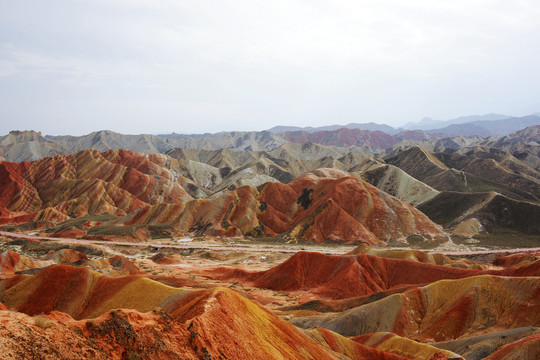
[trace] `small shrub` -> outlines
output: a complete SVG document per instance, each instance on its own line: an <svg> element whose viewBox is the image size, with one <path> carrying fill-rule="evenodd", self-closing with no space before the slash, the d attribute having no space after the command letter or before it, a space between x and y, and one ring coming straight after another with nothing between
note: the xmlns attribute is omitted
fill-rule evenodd
<svg viewBox="0 0 540 360"><path fill-rule="evenodd" d="M129 360L137 360L141 359L141 357L137 352L133 351L130 351L126 353L126 359Z"/></svg>
<svg viewBox="0 0 540 360"><path fill-rule="evenodd" d="M52 324L51 320L46 317L41 315L38 315L33 317L34 324L39 327L45 329L49 328L53 325Z"/></svg>

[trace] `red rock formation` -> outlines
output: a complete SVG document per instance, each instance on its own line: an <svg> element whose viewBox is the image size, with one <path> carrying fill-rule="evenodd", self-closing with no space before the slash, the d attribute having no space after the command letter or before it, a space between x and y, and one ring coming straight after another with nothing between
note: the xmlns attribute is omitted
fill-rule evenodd
<svg viewBox="0 0 540 360"><path fill-rule="evenodd" d="M323 327L346 336L355 336L377 332L392 332L400 336L424 342L446 341L514 328L538 326L540 322L540 314L537 310L540 305L540 285L536 277L525 277L517 278L502 276L482 275L453 280L441 280L425 286L411 289L399 294L395 294L367 304L346 311L340 314L327 314L316 316L296 317L292 321L295 325L306 328Z"/></svg>
<svg viewBox="0 0 540 360"><path fill-rule="evenodd" d="M384 360L399 360L412 359L412 357L405 357L395 353L382 351L372 347L365 346L359 342L353 341L338 334L325 329L315 329L307 332L307 334L313 338L318 342L334 351L347 356L351 359L361 359ZM445 357L441 357L440 360L448 359Z"/></svg>
<svg viewBox="0 0 540 360"><path fill-rule="evenodd" d="M193 294L180 308L171 314L178 321L186 324L188 330L193 334L191 344L199 349L201 356L207 354L222 354L221 358L251 358L264 359L277 357L291 359L300 356L306 359L321 359L332 358L328 350L303 334L295 327L289 323L280 319L268 311L234 292L226 289L220 288Z"/></svg>
<svg viewBox="0 0 540 360"><path fill-rule="evenodd" d="M492 263L497 266L501 266L506 268L513 267L519 267L528 265L534 263L540 259L540 252L536 253L528 253L514 254L505 256L497 257Z"/></svg>
<svg viewBox="0 0 540 360"><path fill-rule="evenodd" d="M13 272L43 267L47 266L52 265L52 262L42 261L35 261L30 258L12 251L8 250L0 253L0 275L12 274Z"/></svg>
<svg viewBox="0 0 540 360"><path fill-rule="evenodd" d="M193 200L182 188L178 176L166 168L168 157L164 155L143 155L128 151L114 150L103 152L86 150L69 156L59 155L32 162L20 163L0 162L0 224L19 224L33 222L35 227L43 227L77 217L95 214L111 214L122 218L112 222L118 225L130 225L171 223L181 230L214 236L280 236L317 242L374 243L391 239L400 239L417 234L438 237L443 235L441 229L415 208L344 172L334 169L319 169L307 174L288 184L268 183L258 188L245 186L229 192L223 192L210 198ZM62 237L83 237L86 228L79 226L60 228L54 235Z"/></svg>
<svg viewBox="0 0 540 360"><path fill-rule="evenodd" d="M112 266L114 270L121 271L131 275L135 275L143 272L130 260L123 256L119 255L118 255L108 259L109 264Z"/></svg>
<svg viewBox="0 0 540 360"><path fill-rule="evenodd" d="M134 308L144 311L150 311L154 306L159 306L164 299L173 294L182 293L182 289L174 289L138 276L129 276L114 278L103 275L89 269L64 265L54 265L43 270L33 276L23 277L8 282L0 281L0 286L3 290L0 294L0 301L11 309L25 313L29 315L46 314L52 311L62 311L75 318L95 317L110 309L123 307L128 308Z"/></svg>
<svg viewBox="0 0 540 360"><path fill-rule="evenodd" d="M147 279L128 277L114 279L96 275L86 270L65 266L54 266L20 282L0 294L1 299L8 302L10 307L30 315L36 315L33 319L23 314L6 311L0 313L0 336L6 337L0 346L3 354L30 354L30 336L35 349L40 349L59 358L74 357L73 350L94 358L106 357L114 359L123 359L135 355L145 358L168 359L172 358L195 359L203 358L228 359L330 359L343 358L338 349L330 350L327 345L322 345L289 323L229 289L219 288L209 290L193 291L171 288ZM378 354L374 359L401 359L393 355L365 348L361 354ZM74 314L81 319L91 316L92 320L74 321L69 314ZM130 307L136 310L111 310L119 307ZM135 282L143 283L143 288L132 288ZM167 312L154 308L162 303ZM15 333L17 337L9 337L8 333Z"/></svg>
<svg viewBox="0 0 540 360"><path fill-rule="evenodd" d="M57 251L52 251L45 255L43 258L47 260L51 260L58 264L72 264L77 262L81 260L88 260L88 257L84 254L75 250L71 249L62 249Z"/></svg>
<svg viewBox="0 0 540 360"><path fill-rule="evenodd" d="M520 340L507 345L503 346L489 356L484 359L486 360L499 360L522 359L540 359L540 334L535 334L537 335L532 335Z"/></svg>
<svg viewBox="0 0 540 360"><path fill-rule="evenodd" d="M82 237L87 234L85 230L74 227L69 227L71 228L63 229L54 233L53 232L52 237L63 238L74 239Z"/></svg>
<svg viewBox="0 0 540 360"><path fill-rule="evenodd" d="M299 252L283 263L265 271L251 273L241 270L236 270L223 268L212 271L213 276L223 279L237 279L246 281L253 286L281 291L305 291L327 299L340 299L363 296L392 289L397 289L413 285L422 285L445 279L458 279L483 274L488 274L506 276L540 276L540 261L517 269L496 270L488 271L450 267L398 259L384 258L368 255L353 255L345 256L327 255L311 252Z"/></svg>
<svg viewBox="0 0 540 360"><path fill-rule="evenodd" d="M378 256L379 257L408 260L431 264L473 269L484 269L486 266L477 263L471 260L463 258L452 259L440 253L428 253L424 251L407 249L402 250L400 249L388 249L372 247L366 244L362 244L346 254L349 255L357 255L362 254Z"/></svg>
<svg viewBox="0 0 540 360"><path fill-rule="evenodd" d="M351 243L367 242L374 243L391 239L402 239L410 235L419 234L436 237L444 236L441 229L420 212L411 206L402 202L366 183L341 171L333 169L321 169L307 174L288 184L268 183L258 188L245 186L213 198L193 200L185 204L167 205L163 204L142 208L125 217L118 220L116 224L151 224L169 222L186 231L196 231L204 235L223 236L249 235L254 236L277 235L321 243L327 241Z"/></svg>
<svg viewBox="0 0 540 360"><path fill-rule="evenodd" d="M163 155L142 155L134 152L121 150L111 150L103 153L93 150L86 150L69 156L59 155L31 162L16 163L0 162L0 207L4 209L0 220L0 224L11 223L17 224L32 221L49 221L58 222L67 220L69 216L81 216L89 214L104 213L122 215L145 206L158 203L181 203L191 199L177 181L177 175L164 167L168 158Z"/></svg>
<svg viewBox="0 0 540 360"><path fill-rule="evenodd" d="M123 217L114 222L119 225L155 224L172 223L181 230L216 236L281 236L318 242L330 241L352 243L362 242L373 243L418 234L437 237L443 235L441 229L419 211L366 183L341 171L333 169L320 169L307 174L288 184L268 183L258 188L246 186L205 199L193 200L180 185L181 179L166 167L170 158L164 155L142 155L130 151L114 150L103 152L86 150L69 156L58 155L32 162L18 163L0 162L0 224L19 224L33 222L35 227L48 226L76 217L97 214L109 214ZM54 235L61 237L82 237L87 229L79 227L60 228Z"/></svg>
<svg viewBox="0 0 540 360"><path fill-rule="evenodd" d="M352 338L353 341L370 347L401 355L411 359L441 360L446 359L460 359L460 356L447 350L443 350L429 345L398 336L392 333L373 333Z"/></svg>

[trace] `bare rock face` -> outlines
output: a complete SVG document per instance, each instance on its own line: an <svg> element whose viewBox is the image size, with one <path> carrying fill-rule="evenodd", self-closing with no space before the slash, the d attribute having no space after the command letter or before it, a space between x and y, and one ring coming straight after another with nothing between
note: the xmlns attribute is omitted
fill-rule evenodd
<svg viewBox="0 0 540 360"><path fill-rule="evenodd" d="M281 264L268 270L250 273L241 270L219 269L213 271L210 275L217 278L245 280L257 287L273 289L279 291L307 291L323 298L330 299L343 299L368 295L388 290L421 285L445 279L459 279L478 275L517 276L525 276L532 277L540 275L540 262L535 262L517 269L493 270L471 269L433 264L409 260L381 257L370 255L327 255L311 252L299 252Z"/></svg>
<svg viewBox="0 0 540 360"><path fill-rule="evenodd" d="M178 176L164 167L168 157L160 155L143 155L121 150L113 150L102 153L94 150L87 150L68 156L57 156L27 163L0 163L1 192L0 205L3 209L0 223L9 223L14 224L32 221L45 222L60 222L75 216L79 217L90 214L105 213L116 215L123 215L149 204L182 202L192 199L178 182Z"/></svg>
<svg viewBox="0 0 540 360"><path fill-rule="evenodd" d="M438 281L423 287L413 288L401 293L392 295L380 300L354 308L339 314L298 317L291 321L298 326L308 328L323 327L346 336L357 336L378 331L392 332L405 337L424 342L445 341L497 331L504 329L535 326L540 322L539 314L533 309L540 307L538 295L539 291L537 278L533 277L514 278L501 276L484 275L468 277L462 279Z"/></svg>
<svg viewBox="0 0 540 360"><path fill-rule="evenodd" d="M117 223L126 225L170 222L187 231L193 230L205 235L230 236L244 235L257 236L273 236L280 235L289 238L322 243L326 241L349 243L375 243L392 239L402 239L415 234L425 235L429 238L444 237L442 230L418 210L381 191L369 184L336 169L320 169L309 173L288 184L268 183L257 188L246 186L213 198L193 200L184 204L167 205L163 204L143 208L121 219Z"/></svg>
<svg viewBox="0 0 540 360"><path fill-rule="evenodd" d="M129 277L114 279L99 277L94 273L67 266L56 266L24 280L1 293L1 298L8 303L10 308L21 312L6 311L3 306L0 313L0 348L4 356L34 357L67 359L79 357L123 359L138 356L144 358L169 359L231 358L242 359L271 359L294 358L300 356L305 359L343 359L342 351L321 344L292 325L244 297L226 288L193 291L174 288L146 279ZM343 344L352 351L374 359L402 359L392 354L359 345L342 338ZM86 319L85 314L92 316L91 320ZM163 310L155 307L163 304ZM134 310L117 309L122 307Z"/></svg>
<svg viewBox="0 0 540 360"><path fill-rule="evenodd" d="M457 225L452 231L453 234L459 235L467 237L473 237L471 236L477 235L483 230L483 226L481 224L478 220L479 219L471 218L469 219L464 221Z"/></svg>
<svg viewBox="0 0 540 360"><path fill-rule="evenodd" d="M33 269L40 268L52 265L54 263L51 261L42 261L34 260L26 256L18 254L17 252L6 250L0 254L0 277L13 274L18 271L21 271Z"/></svg>
<svg viewBox="0 0 540 360"><path fill-rule="evenodd" d="M490 360L494 360L519 359L521 358L526 359L534 359L540 357L540 334L536 334L527 337L518 341L508 344L500 348L495 352L489 356L484 359Z"/></svg>
<svg viewBox="0 0 540 360"><path fill-rule="evenodd" d="M360 173L362 179L393 196L403 201L416 207L420 204L431 199L440 192L414 178L402 170L392 165L380 165L376 167L369 169Z"/></svg>
<svg viewBox="0 0 540 360"><path fill-rule="evenodd" d="M367 255L371 255L383 258L407 260L423 263L470 269L485 269L486 265L479 264L469 259L463 258L449 258L449 257L439 253L429 253L421 250L403 249L405 250L397 249L389 249L372 247L366 244L362 244L346 254L349 255L359 255L363 254Z"/></svg>
<svg viewBox="0 0 540 360"><path fill-rule="evenodd" d="M88 261L84 255L70 250L46 255L58 261L73 262L78 266L54 265L42 269L34 275L17 275L0 281L0 352L7 358L71 359L83 356L98 359L154 358L159 359L281 359L285 358L320 359L374 359L387 360L424 359L459 359L465 354L472 360L490 355L494 360L537 355L540 294L539 282L540 262L497 270L473 270L433 264L439 262L446 263L449 259L428 256L416 251L413 260L395 259L412 253L383 253L384 257L363 254L336 256L307 252L298 253L279 265L264 271L248 272L238 269L215 268L197 273L213 281L229 279L230 283L293 294L306 293L309 299L332 299L343 304L360 296L366 301L345 311L314 315L292 312L289 323L231 288L196 289L196 281L187 288L172 287L140 275L112 277L81 267ZM126 258L119 256L107 260L101 259L117 269L130 269L131 263ZM357 251L368 252L367 246L361 246Z"/></svg>
<svg viewBox="0 0 540 360"><path fill-rule="evenodd" d="M180 184L188 182L168 167L172 159L165 155L144 155L122 150L111 150L104 152L87 150L68 156L59 156L26 163L0 163L2 174L0 205L0 224L19 224L32 223L34 227L50 227L62 222L67 223L50 231L57 237L100 237L126 235L138 240L142 235L137 232L138 227L159 224L170 224L181 231L213 236L277 236L303 241L353 243L374 243L391 240L403 240L411 235L422 235L428 239L444 237L442 230L418 210L342 170L326 168L312 171L287 184L276 182L267 182L258 186L242 186L231 191L223 191L203 199L193 199ZM134 225L129 234L109 228L109 232L89 230L86 224L70 225L69 218L108 214L112 217L93 226Z"/></svg>
<svg viewBox="0 0 540 360"><path fill-rule="evenodd" d="M385 332L378 332L376 333L354 337L353 340L358 343L394 353L413 359L431 359L435 360L440 359L463 359L460 355L447 350L438 348L429 344L425 344L403 337L401 337L393 333Z"/></svg>
<svg viewBox="0 0 540 360"><path fill-rule="evenodd" d="M7 136L0 136L0 158L4 158L4 160L15 162L23 161L36 160L46 157L64 153L64 148L59 144L42 136L41 132L31 131L11 131Z"/></svg>

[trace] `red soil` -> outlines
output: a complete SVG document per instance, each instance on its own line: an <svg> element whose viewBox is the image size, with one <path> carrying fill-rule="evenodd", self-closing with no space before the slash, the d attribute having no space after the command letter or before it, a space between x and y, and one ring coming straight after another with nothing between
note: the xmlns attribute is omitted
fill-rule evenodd
<svg viewBox="0 0 540 360"><path fill-rule="evenodd" d="M67 220L67 215L81 216L94 213L108 213L122 215L150 204L163 203L181 203L191 198L175 180L174 175L163 167L165 163L160 158L123 150L111 150L103 153L95 150L85 150L72 155L49 157L37 161L18 163L0 162L0 206L3 210L0 219L0 223L24 223L34 220L38 221L51 220L55 222ZM52 208L66 216L65 220L59 217L46 219L40 213L47 208ZM74 236L69 232L60 236Z"/></svg>
<svg viewBox="0 0 540 360"><path fill-rule="evenodd" d="M540 359L540 334L535 334L537 335L532 335L518 341L503 346L489 356L484 359L486 360L499 360L522 359Z"/></svg>
<svg viewBox="0 0 540 360"><path fill-rule="evenodd" d="M326 329L316 329L317 332L320 333L327 344L331 349L339 353L344 352L344 348L348 348L347 355L354 359L391 360L404 360L409 358L405 357L366 346L358 342L344 338L337 334ZM441 358L442 360L447 358Z"/></svg>
<svg viewBox="0 0 540 360"><path fill-rule="evenodd" d="M88 260L88 257L84 254L75 250L71 249L62 249L57 251L52 251L45 256L46 259L55 261L55 263L60 264L71 264L77 262L81 260Z"/></svg>
<svg viewBox="0 0 540 360"><path fill-rule="evenodd" d="M88 269L85 269L62 265L58 265L47 268L36 275L38 280L36 286L23 303L18 306L15 310L25 313L29 315L45 314L55 310L69 313L70 307L87 292L87 286L88 278L90 273Z"/></svg>
<svg viewBox="0 0 540 360"><path fill-rule="evenodd" d="M121 270L128 273L132 275L140 274L143 273L132 261L123 256L119 255L113 257L108 259L109 262L115 270Z"/></svg>
<svg viewBox="0 0 540 360"><path fill-rule="evenodd" d="M43 267L44 266L50 265L50 263L46 262L35 261L30 258L12 251L6 250L0 254L0 274L12 276L14 272Z"/></svg>
<svg viewBox="0 0 540 360"><path fill-rule="evenodd" d="M339 256L308 252L299 252L283 263L265 271L251 273L242 270L221 268L210 271L211 276L221 279L240 279L259 288L266 288L279 291L306 291L328 299L341 299L353 297L359 297L396 288L401 288L413 285L418 286L444 279L456 279L483 274L488 274L506 276L540 276L540 262L516 269L507 269L500 271L488 271L456 268L416 262L407 260L384 258L368 255L357 255Z"/></svg>
<svg viewBox="0 0 540 360"><path fill-rule="evenodd" d="M493 262L494 265L501 266L506 268L513 267L519 267L533 263L539 260L540 254L532 253L524 253L520 254L514 254L505 256L497 257Z"/></svg>
<svg viewBox="0 0 540 360"><path fill-rule="evenodd" d="M85 317L128 284L139 277L131 276L112 278L105 276L100 276L93 282L91 270L67 265L54 265L43 270L31 277L19 277L4 285L6 289L13 288L9 298L18 297L18 295L13 295L13 291L17 289L16 293L22 296L16 300L11 300L16 303L12 309L29 315L46 314L52 311L59 311L67 313L76 318ZM4 298L6 294L0 294L0 299Z"/></svg>

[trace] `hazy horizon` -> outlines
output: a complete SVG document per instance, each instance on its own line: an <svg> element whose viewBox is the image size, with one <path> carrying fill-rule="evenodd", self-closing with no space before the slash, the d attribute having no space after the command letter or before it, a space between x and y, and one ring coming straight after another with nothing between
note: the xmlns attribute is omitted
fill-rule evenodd
<svg viewBox="0 0 540 360"><path fill-rule="evenodd" d="M369 1L247 1L243 0L198 2L167 0L82 0L66 1L52 0L47 2L30 1L4 2L0 5L0 135L15 130L35 130L47 135L81 135L104 129L127 134L154 134L173 133L196 134L229 131L266 130L278 125L299 127L372 122L396 127L428 117L439 120L492 113L522 117L540 110L540 21L540 3L532 0L509 2L474 0L453 2L414 0L404 3L397 0Z"/></svg>

